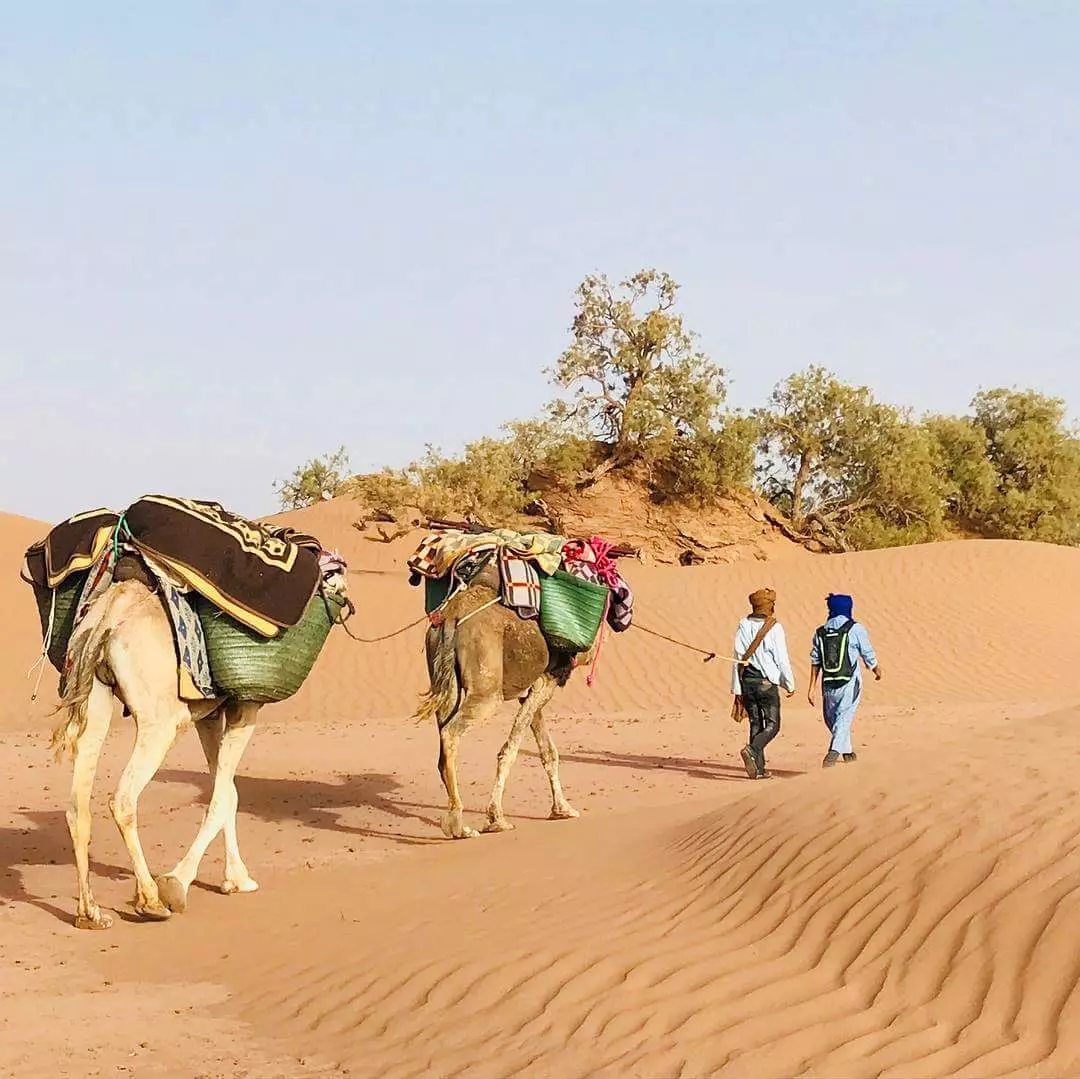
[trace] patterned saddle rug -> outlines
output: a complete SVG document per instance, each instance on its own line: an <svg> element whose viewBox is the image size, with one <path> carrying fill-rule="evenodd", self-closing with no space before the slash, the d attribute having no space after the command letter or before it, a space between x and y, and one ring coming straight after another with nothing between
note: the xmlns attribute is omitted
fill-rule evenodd
<svg viewBox="0 0 1080 1079"><path fill-rule="evenodd" d="M25 551L25 578L37 589L57 589L73 574L90 570L109 547L125 542L176 579L261 636L270 638L300 621L320 581L319 540L285 527L257 523L229 512L215 502L151 495L139 499L121 514L102 508L72 517L53 528L46 537Z"/></svg>

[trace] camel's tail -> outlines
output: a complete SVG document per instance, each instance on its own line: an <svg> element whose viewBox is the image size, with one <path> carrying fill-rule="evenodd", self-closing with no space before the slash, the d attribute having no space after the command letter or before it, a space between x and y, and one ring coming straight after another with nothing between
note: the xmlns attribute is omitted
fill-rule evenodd
<svg viewBox="0 0 1080 1079"><path fill-rule="evenodd" d="M434 652L429 690L421 696L415 715L421 720L435 719L441 728L458 708L460 697L460 687L456 651L456 620L447 619L437 628L438 638Z"/></svg>
<svg viewBox="0 0 1080 1079"><path fill-rule="evenodd" d="M54 751L55 760L59 761L68 753L74 756L78 743L87 726L87 708L96 670L104 655L111 630L102 620L71 640L68 655L71 663L63 697L54 712L66 711L66 716L53 731L50 744Z"/></svg>

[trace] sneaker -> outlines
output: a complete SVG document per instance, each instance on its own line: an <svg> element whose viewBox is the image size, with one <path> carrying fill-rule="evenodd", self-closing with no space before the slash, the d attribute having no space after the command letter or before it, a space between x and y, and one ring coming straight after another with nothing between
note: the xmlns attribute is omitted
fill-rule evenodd
<svg viewBox="0 0 1080 1079"><path fill-rule="evenodd" d="M843 754L843 759L845 763L851 763L857 761L857 756L855 752Z"/></svg>
<svg viewBox="0 0 1080 1079"><path fill-rule="evenodd" d="M757 778L760 779L769 779L773 778L773 773L767 769L760 771Z"/></svg>
<svg viewBox="0 0 1080 1079"><path fill-rule="evenodd" d="M822 766L824 768L835 766L839 762L841 758L838 752L830 750L823 759Z"/></svg>
<svg viewBox="0 0 1080 1079"><path fill-rule="evenodd" d="M740 755L743 761L746 772L750 779L758 779L759 771L752 750L748 744L740 750Z"/></svg>

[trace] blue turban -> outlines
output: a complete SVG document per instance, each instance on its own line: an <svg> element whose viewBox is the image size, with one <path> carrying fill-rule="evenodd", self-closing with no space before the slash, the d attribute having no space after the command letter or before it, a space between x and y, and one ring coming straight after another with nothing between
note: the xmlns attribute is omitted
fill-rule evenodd
<svg viewBox="0 0 1080 1079"><path fill-rule="evenodd" d="M830 617L842 616L850 619L852 616L853 604L853 600L850 595L842 594L830 594L827 597L828 612Z"/></svg>

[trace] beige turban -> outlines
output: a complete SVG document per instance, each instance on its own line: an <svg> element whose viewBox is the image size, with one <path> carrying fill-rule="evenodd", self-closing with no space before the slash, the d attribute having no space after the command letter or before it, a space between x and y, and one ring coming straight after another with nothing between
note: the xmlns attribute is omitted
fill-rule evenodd
<svg viewBox="0 0 1080 1079"><path fill-rule="evenodd" d="M763 588L750 594L749 599L752 615L767 618L772 616L774 612L776 594L774 590L769 588Z"/></svg>

